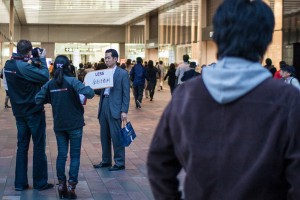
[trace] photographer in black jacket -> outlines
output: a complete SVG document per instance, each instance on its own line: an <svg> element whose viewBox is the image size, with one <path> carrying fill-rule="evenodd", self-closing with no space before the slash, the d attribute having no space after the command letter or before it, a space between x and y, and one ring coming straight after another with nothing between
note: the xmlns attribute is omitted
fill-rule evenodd
<svg viewBox="0 0 300 200"><path fill-rule="evenodd" d="M26 40L20 40L17 45L17 53L13 53L11 59L6 62L4 69L8 88L8 92L11 99L11 103L14 116L15 116L18 133L17 138L18 138L16 159L15 182L15 191L21 191L29 188L27 175L28 163L28 152L31 136L33 141L33 189L42 190L53 188L53 184L48 184L47 163L47 158L45 153L46 139L46 128L44 107L43 104L37 105L35 102L35 96L40 89L40 86L49 80L49 72L46 63L46 51L38 50L40 65L35 65L35 60L31 61L32 47L31 41Z"/></svg>

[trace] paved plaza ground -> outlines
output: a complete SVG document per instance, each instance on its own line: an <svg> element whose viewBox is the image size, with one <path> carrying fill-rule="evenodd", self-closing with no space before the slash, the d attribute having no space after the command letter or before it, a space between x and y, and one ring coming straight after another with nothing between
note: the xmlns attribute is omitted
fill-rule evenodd
<svg viewBox="0 0 300 200"><path fill-rule="evenodd" d="M130 147L126 148L126 170L113 172L109 172L107 168L101 169L94 169L92 165L101 162L100 129L97 116L99 96L95 96L92 100L88 100L85 110L85 119L86 125L84 128L81 153L81 164L79 174L79 181L77 188L78 199L91 200L135 200L154 199L148 182L146 168L146 159L149 146L156 126L165 107L170 100L171 96L168 87L161 91L156 91L153 102L144 98L141 109L136 109L132 95L131 96L129 114L129 119L132 123L138 136ZM58 199L57 186L55 188L40 192L32 188L32 142L29 152L29 166L28 173L31 189L20 192L14 190L14 181L16 154L17 132L14 118L11 109L4 109L4 92L1 88L0 105L0 199L5 200L53 200ZM48 160L48 170L49 182L57 184L56 172L55 168L56 164L57 148L55 136L53 130L53 121L52 116L51 107L48 103L46 106L47 140L46 152Z"/></svg>

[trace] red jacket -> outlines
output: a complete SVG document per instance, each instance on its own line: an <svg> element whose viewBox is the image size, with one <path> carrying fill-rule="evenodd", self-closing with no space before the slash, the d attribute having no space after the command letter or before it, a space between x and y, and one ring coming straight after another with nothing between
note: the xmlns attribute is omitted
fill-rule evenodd
<svg viewBox="0 0 300 200"><path fill-rule="evenodd" d="M180 199L181 194L178 190L178 182L176 177L182 167L186 172L184 191L186 200L300 200L300 94L298 90L282 82L269 78L248 93L232 103L220 104L213 100L206 88L200 76L177 87L171 101L164 112L156 130L149 151L147 164L148 168L148 174L155 200ZM282 92L278 96L278 91Z"/></svg>
<svg viewBox="0 0 300 200"><path fill-rule="evenodd" d="M281 79L282 78L280 74L280 70L276 71L274 75L274 79Z"/></svg>

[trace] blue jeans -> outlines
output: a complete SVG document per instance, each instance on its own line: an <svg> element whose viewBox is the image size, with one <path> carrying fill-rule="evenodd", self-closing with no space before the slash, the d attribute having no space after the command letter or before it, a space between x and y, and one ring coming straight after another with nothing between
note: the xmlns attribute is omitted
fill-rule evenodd
<svg viewBox="0 0 300 200"><path fill-rule="evenodd" d="M46 137L45 130L46 132L45 112L41 111L25 117L16 117L16 124L18 132L17 139L18 139L17 146L16 164L15 175L15 188L23 189L27 186L28 182L27 172L28 158L28 152L31 136L33 141L33 188L37 189L41 188L46 185L48 180L47 163L47 158L45 152L46 141Z"/></svg>
<svg viewBox="0 0 300 200"><path fill-rule="evenodd" d="M81 126L81 128L73 130L65 131L55 131L58 149L58 152L56 164L57 176L58 180L62 180L66 181L65 168L68 153L68 149L69 143L70 141L70 157L69 178L69 182L73 182L78 183L78 175L80 163L80 156L81 150L82 134L83 129Z"/></svg>

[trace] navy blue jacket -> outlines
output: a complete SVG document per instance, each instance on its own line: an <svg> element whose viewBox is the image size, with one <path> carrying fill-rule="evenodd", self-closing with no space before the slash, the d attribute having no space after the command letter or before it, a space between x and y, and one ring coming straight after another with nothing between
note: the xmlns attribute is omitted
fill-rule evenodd
<svg viewBox="0 0 300 200"><path fill-rule="evenodd" d="M55 79L53 79L48 82L42 87L41 91L35 97L37 105L38 104L50 103L52 105L52 109L54 121L54 131L60 131L73 130L84 126L84 109L81 103L79 98L79 94L81 94L88 98L92 98L94 95L94 90L89 87L84 85L84 84L74 77L71 77L64 75L64 79L62 85L60 86L57 85Z"/></svg>
<svg viewBox="0 0 300 200"><path fill-rule="evenodd" d="M40 58L41 66L39 67L32 65L31 63L24 60L8 60L5 65L4 70L8 88L8 94L9 94L12 107L13 114L17 117L21 117L28 116L34 113L44 110L44 105L36 105L35 100L35 96L39 91L41 86L49 80L49 72L47 67L45 58ZM16 54L14 52L13 57L22 57L22 55Z"/></svg>
<svg viewBox="0 0 300 200"><path fill-rule="evenodd" d="M147 77L147 73L145 69L142 65L143 64L137 63L139 64L134 65L134 67L132 68L130 72L130 76L133 82L133 86L140 86L145 84L145 80Z"/></svg>

